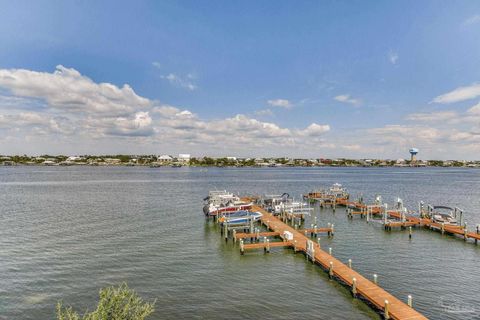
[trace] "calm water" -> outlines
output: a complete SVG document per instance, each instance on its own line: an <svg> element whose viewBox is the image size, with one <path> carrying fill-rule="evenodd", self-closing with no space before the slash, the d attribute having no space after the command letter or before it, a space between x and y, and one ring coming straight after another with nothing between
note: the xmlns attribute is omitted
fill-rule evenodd
<svg viewBox="0 0 480 320"><path fill-rule="evenodd" d="M125 281L147 299L157 299L155 319L203 318L256 319L377 319L378 315L362 302L351 298L349 291L327 277L325 273L289 250L277 249L267 256L260 252L240 256L238 247L222 242L217 226L206 221L202 213L202 199L210 189L225 189L242 193L289 193L295 197L316 187L339 182L348 188L353 197L361 193L370 201L377 192L391 204L396 196L403 198L407 207L414 209L420 200L464 208L469 227L480 223L480 171L460 169L378 168L338 168L302 169L298 168L236 169L160 168L118 167L0 167L0 319L53 319L56 301L62 300L81 311L94 308L99 288ZM322 247L333 247L333 254L345 261L351 258L355 268L368 278L377 272L381 286L405 301L408 294L413 295L415 307L432 319L479 319L480 246L427 230L414 230L413 240L409 240L407 232L395 231L387 233L378 225L366 224L364 220L348 220L342 208L335 213L326 209L315 213L322 224L335 223L336 233L333 239L322 238Z"/></svg>

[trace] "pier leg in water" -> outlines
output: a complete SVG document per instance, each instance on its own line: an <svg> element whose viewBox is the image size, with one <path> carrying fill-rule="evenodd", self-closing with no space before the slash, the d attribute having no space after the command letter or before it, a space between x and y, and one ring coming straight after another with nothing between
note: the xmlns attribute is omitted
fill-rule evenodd
<svg viewBox="0 0 480 320"><path fill-rule="evenodd" d="M240 252L242 256L244 253L244 244L243 239L240 239Z"/></svg>
<svg viewBox="0 0 480 320"><path fill-rule="evenodd" d="M375 274L373 275L374 281L373 279L374 284L378 284L378 278L377 274Z"/></svg>
<svg viewBox="0 0 480 320"><path fill-rule="evenodd" d="M357 285L356 282L357 282L355 277L353 277L352 282L352 294L354 298L356 298L357 292L357 287L356 289Z"/></svg>
<svg viewBox="0 0 480 320"><path fill-rule="evenodd" d="M351 270L352 267L352 261L350 258L348 261L348 265Z"/></svg>
<svg viewBox="0 0 480 320"><path fill-rule="evenodd" d="M409 307L412 307L412 296L410 295L408 295L407 299L407 303Z"/></svg>
<svg viewBox="0 0 480 320"><path fill-rule="evenodd" d="M385 300L384 311L384 318L386 319L390 319L389 310L389 304L388 300Z"/></svg>
<svg viewBox="0 0 480 320"><path fill-rule="evenodd" d="M334 278L333 277L333 263L334 262L330 261L329 274L330 279Z"/></svg>
<svg viewBox="0 0 480 320"><path fill-rule="evenodd" d="M480 234L480 225L477 225L476 227L476 231L477 235ZM475 239L475 244L479 243L478 242L478 239Z"/></svg>
<svg viewBox="0 0 480 320"><path fill-rule="evenodd" d="M409 226L409 239L413 238L412 237L412 228L413 227Z"/></svg>

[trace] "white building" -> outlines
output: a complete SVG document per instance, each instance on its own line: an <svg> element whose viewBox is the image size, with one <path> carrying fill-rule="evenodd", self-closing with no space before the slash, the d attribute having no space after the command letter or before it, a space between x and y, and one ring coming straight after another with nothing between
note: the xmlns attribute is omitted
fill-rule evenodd
<svg viewBox="0 0 480 320"><path fill-rule="evenodd" d="M169 163L173 161L173 158L171 156L167 155L162 155L157 158L157 160L158 162L163 163Z"/></svg>
<svg viewBox="0 0 480 320"><path fill-rule="evenodd" d="M177 162L185 163L189 163L191 158L191 155L189 154L179 154L177 160L179 161Z"/></svg>

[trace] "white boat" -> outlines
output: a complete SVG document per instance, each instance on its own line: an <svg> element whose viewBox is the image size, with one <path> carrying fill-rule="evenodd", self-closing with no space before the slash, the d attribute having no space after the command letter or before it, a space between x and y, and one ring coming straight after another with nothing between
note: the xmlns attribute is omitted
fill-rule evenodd
<svg viewBox="0 0 480 320"><path fill-rule="evenodd" d="M460 225L458 220L457 219L454 214L455 210L452 208L444 206L433 206L433 210L431 214L432 219L434 222L442 224L447 225L459 226Z"/></svg>
<svg viewBox="0 0 480 320"><path fill-rule="evenodd" d="M224 217L222 218L222 222L227 224L230 225L248 224L251 220L255 221L259 220L262 216L262 213L258 212L248 212L248 214L237 216L236 215L229 217Z"/></svg>

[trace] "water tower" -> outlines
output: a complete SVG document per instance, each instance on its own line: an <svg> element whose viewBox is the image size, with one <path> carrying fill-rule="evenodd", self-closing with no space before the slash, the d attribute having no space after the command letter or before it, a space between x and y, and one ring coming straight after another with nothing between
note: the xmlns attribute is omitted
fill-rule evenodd
<svg viewBox="0 0 480 320"><path fill-rule="evenodd" d="M415 162L416 160L416 156L419 151L417 148L411 148L409 151L411 155L411 162Z"/></svg>

